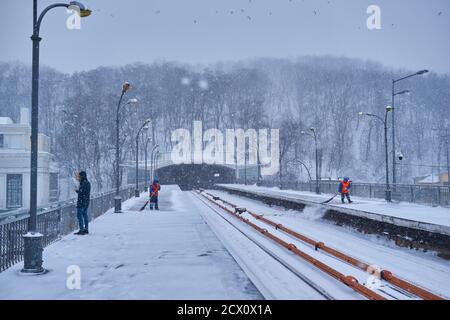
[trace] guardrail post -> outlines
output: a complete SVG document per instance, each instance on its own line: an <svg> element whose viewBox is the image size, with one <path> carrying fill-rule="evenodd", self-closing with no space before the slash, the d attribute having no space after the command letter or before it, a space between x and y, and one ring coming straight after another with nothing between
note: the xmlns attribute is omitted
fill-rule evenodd
<svg viewBox="0 0 450 320"><path fill-rule="evenodd" d="M437 204L438 206L441 205L441 189L442 188L438 187L435 189L437 190L438 198L438 202Z"/></svg>

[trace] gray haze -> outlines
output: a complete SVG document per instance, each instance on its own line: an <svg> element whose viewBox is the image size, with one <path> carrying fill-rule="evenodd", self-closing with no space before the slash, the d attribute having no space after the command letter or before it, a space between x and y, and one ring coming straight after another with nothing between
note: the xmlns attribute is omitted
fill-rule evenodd
<svg viewBox="0 0 450 320"><path fill-rule="evenodd" d="M42 27L41 63L65 72L71 72L90 69L103 65L109 66L122 65L135 61L150 62L160 59L173 60L194 64L204 64L257 57L292 57L306 55L333 55L375 60L388 66L412 69L426 68L439 73L450 73L450 1L444 0L247 0L83 0L94 11L92 16L83 20L81 30L68 30L65 25L68 15L64 9L56 9L47 15ZM32 0L1 0L0 7L2 14L0 21L0 61L20 61L29 64L31 59ZM369 31L366 26L367 15L366 10L371 3L381 6L382 30ZM55 1L41 0L40 9Z"/></svg>

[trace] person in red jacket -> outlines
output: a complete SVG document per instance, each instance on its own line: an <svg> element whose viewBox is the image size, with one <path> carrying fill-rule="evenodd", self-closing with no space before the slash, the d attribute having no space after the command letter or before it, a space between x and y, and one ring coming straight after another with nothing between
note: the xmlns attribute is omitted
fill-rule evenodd
<svg viewBox="0 0 450 320"><path fill-rule="evenodd" d="M350 196L351 182L348 177L344 177L344 179L340 182L338 191L341 195L341 199L342 203L345 203L345 198L347 198L348 202L351 203L352 203Z"/></svg>
<svg viewBox="0 0 450 320"><path fill-rule="evenodd" d="M161 189L161 187L157 178L155 178L151 186L150 191L150 199L149 203L150 207L150 210L153 210L153 205L155 208L155 210L159 210L158 203L159 192Z"/></svg>

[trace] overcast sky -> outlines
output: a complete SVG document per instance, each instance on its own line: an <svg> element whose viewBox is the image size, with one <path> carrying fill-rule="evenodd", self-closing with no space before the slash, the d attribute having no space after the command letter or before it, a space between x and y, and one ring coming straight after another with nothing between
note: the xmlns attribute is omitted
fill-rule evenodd
<svg viewBox="0 0 450 320"><path fill-rule="evenodd" d="M101 66L115 66L140 61L149 63L157 59L172 60L194 64L207 64L219 61L231 61L257 57L292 57L306 55L334 55L376 60L386 65L414 70L426 68L439 73L450 72L450 0L212 0L83 0L93 11L93 16L82 20L81 30L70 30L65 26L69 14L63 9L55 9L46 15L41 30L41 63L66 72L82 71ZM0 61L15 61L31 63L32 0L0 0ZM381 9L381 30L368 30L366 23L368 17L367 6L377 4ZM39 0L40 9L55 1Z"/></svg>

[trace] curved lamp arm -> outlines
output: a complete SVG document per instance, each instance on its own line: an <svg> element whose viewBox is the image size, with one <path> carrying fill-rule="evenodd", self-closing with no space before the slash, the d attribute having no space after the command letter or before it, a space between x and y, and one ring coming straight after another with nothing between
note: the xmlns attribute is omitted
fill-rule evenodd
<svg viewBox="0 0 450 320"><path fill-rule="evenodd" d="M72 6L75 6L79 8L78 14L79 12L80 17L86 17L90 15L91 14L91 10L87 9L82 3L76 1L72 1L69 3L57 3L50 5L44 9L41 13L34 26L34 35L35 37L39 37L40 27L42 23L42 21L47 12L51 10L52 9L60 7L66 8L66 9Z"/></svg>
<svg viewBox="0 0 450 320"><path fill-rule="evenodd" d="M35 36L39 36L40 27L43 19L46 13L52 9L54 8L61 7L67 8L71 5L63 3L62 3L56 3L45 8L40 15L34 27L34 34Z"/></svg>

